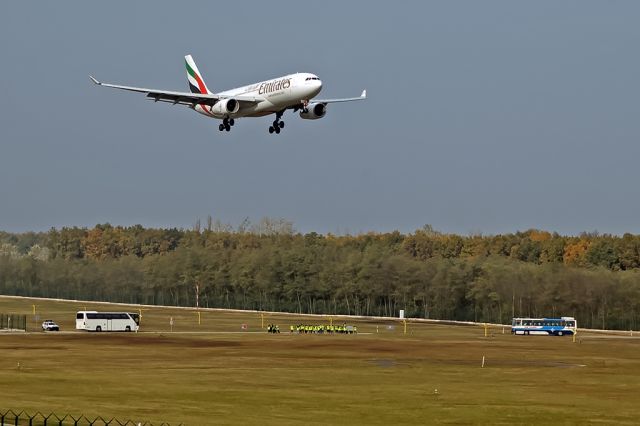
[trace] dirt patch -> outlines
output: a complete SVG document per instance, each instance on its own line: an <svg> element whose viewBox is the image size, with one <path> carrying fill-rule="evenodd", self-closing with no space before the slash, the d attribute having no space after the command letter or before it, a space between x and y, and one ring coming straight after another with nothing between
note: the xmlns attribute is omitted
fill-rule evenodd
<svg viewBox="0 0 640 426"><path fill-rule="evenodd" d="M41 346L0 346L0 350L4 351L17 350L44 350L49 351L54 350L52 351L59 350L66 350L69 348L65 346L58 346L45 345Z"/></svg>
<svg viewBox="0 0 640 426"><path fill-rule="evenodd" d="M242 345L242 342L237 341L213 339L206 339L186 337L182 336L178 337L163 335L147 336L149 335L128 335L116 334L118 335L98 336L95 339L95 343L108 342L108 344L134 346L143 347L168 346L172 346L180 348L212 348L237 347Z"/></svg>

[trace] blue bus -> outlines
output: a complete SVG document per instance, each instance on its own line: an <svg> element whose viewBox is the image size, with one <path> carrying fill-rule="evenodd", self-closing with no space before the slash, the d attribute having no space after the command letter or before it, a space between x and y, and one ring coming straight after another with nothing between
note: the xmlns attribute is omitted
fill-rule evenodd
<svg viewBox="0 0 640 426"><path fill-rule="evenodd" d="M511 333L515 335L557 335L555 336L571 335L575 334L577 329L577 323L574 317L562 317L560 318L513 318L512 323L512 328Z"/></svg>

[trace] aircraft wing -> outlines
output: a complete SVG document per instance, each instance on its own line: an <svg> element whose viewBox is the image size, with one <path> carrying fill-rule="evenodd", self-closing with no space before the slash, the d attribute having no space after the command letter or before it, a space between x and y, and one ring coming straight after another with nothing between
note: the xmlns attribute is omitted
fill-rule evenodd
<svg viewBox="0 0 640 426"><path fill-rule="evenodd" d="M261 98L250 96L221 96L214 94L201 94L186 92L177 92L151 89L102 83L93 77L89 76L92 81L97 85L118 89L142 93L146 94L148 98L157 102L165 102L175 104L185 105L193 107L201 104L212 106L221 99L232 98L242 103L254 104L260 102Z"/></svg>
<svg viewBox="0 0 640 426"><path fill-rule="evenodd" d="M312 99L310 102L327 104L328 103L346 102L351 101L355 101L362 100L366 99L366 90L363 90L360 96L358 97L347 98L333 99Z"/></svg>

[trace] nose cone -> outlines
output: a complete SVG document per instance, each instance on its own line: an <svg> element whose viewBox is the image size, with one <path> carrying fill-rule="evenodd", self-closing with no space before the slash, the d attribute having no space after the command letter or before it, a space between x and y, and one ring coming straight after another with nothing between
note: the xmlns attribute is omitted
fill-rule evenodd
<svg viewBox="0 0 640 426"><path fill-rule="evenodd" d="M312 92L312 96L311 97L315 96L320 93L320 92L322 88L322 81L318 79L316 80L311 81Z"/></svg>
<svg viewBox="0 0 640 426"><path fill-rule="evenodd" d="M316 76L312 74L307 74L303 75L304 80L301 83L301 90L300 94L304 97L301 99L309 99L314 97L321 91L322 87L322 81Z"/></svg>

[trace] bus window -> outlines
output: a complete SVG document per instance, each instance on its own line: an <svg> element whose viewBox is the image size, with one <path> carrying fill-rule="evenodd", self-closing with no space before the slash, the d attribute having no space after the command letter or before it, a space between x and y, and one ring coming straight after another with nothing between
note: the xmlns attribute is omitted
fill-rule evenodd
<svg viewBox="0 0 640 426"><path fill-rule="evenodd" d="M140 324L140 320L139 315L138 313L128 313L138 326Z"/></svg>
<svg viewBox="0 0 640 426"><path fill-rule="evenodd" d="M84 319L84 313L77 313L76 319Z"/></svg>

